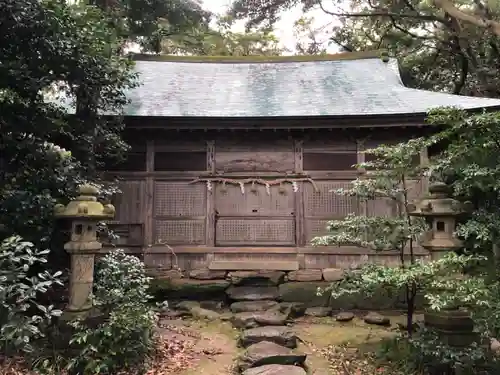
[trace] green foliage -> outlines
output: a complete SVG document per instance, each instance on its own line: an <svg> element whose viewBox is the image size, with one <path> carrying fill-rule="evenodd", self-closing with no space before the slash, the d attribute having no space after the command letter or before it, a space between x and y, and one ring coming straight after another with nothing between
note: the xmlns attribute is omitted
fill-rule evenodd
<svg viewBox="0 0 500 375"><path fill-rule="evenodd" d="M63 200L74 194L76 185L89 179L99 184L98 167L108 160L121 159L127 146L120 137L123 126L119 119L111 120L98 115L111 112L119 113L126 100L124 91L136 83L131 62L118 54L122 42L109 27L109 20L96 7L53 0L40 1L28 0L2 0L0 8L0 53L2 61L0 68L0 153L1 157L0 180L0 225L3 238L16 233L40 247L46 247L54 225L52 209L55 200ZM69 116L67 104L77 105L77 116Z"/></svg>
<svg viewBox="0 0 500 375"><path fill-rule="evenodd" d="M354 294L361 293L365 295L370 295L381 287L387 289L400 290L408 285L415 285L417 292L423 292L428 304L429 308L437 311L443 309L459 307L478 308L489 305L492 298L492 294L486 279L480 275L467 277L458 275L471 265L486 261L484 257L469 255L458 255L454 253L447 253L440 259L433 261L418 260L401 268L372 264L365 265L360 269L348 272L346 276L342 281L333 284L327 289L335 299L347 294Z"/></svg>
<svg viewBox="0 0 500 375"><path fill-rule="evenodd" d="M429 123L441 126L438 133L426 139L413 140L407 143L368 151L377 155L377 161L362 166L368 171L366 176L353 182L351 189L335 191L339 194L355 196L365 200L383 198L390 200L395 204L397 216L389 218L377 218L349 215L344 219L328 223L329 235L314 239L315 245L343 244L347 243L379 250L395 250L399 252L401 261L400 268L369 264L347 273L345 279L332 285L327 289L336 298L348 294L371 294L380 288L398 290L404 287L407 291L408 313L408 327L413 327L411 319L413 297L418 293L424 294L429 309L437 310L461 307L466 308L472 313L477 331L487 338L499 335L499 280L491 280L487 265L491 260L491 251L484 251L497 242L498 234L498 162L496 158L500 151L497 140L499 114L490 113L470 114L458 110L443 109L430 113ZM470 242L476 255L466 250L459 254L451 252L439 259L427 262L412 257L412 246L425 232L425 223L416 221L408 215L408 204L410 200L409 181L425 174L452 185L456 197L472 201L477 209L470 220L459 226L457 233ZM472 369L491 360L488 351L483 346L473 345L467 348L454 348L442 342L435 332L423 328L414 332L409 328L410 338L400 339L405 343L407 359L397 360L408 372L417 370L423 363L448 370L461 368ZM411 159L419 147L430 147L435 154L427 168L411 167ZM408 247L410 253L405 255L403 250Z"/></svg>
<svg viewBox="0 0 500 375"><path fill-rule="evenodd" d="M466 240L471 250L478 251L485 255L492 255L491 248L498 243L500 223L500 133L498 125L500 121L500 113L496 112L472 114L459 110L451 109L439 109L431 112L428 120L430 124L443 126L443 130L434 138L439 141L443 150L437 154L431 159L433 174L441 176L453 189L454 195L470 201L474 204L474 211L468 220L457 228L457 233Z"/></svg>
<svg viewBox="0 0 500 375"><path fill-rule="evenodd" d="M334 194L355 197L361 202L378 201L387 204L397 215L390 217L382 216L348 215L344 219L331 221L327 226L329 234L312 239L312 243L317 246L336 245L353 245L377 250L394 251L400 258L400 268L390 268L385 266L369 265L350 273L341 283L332 284L327 290L336 298L344 294L373 293L381 287L398 292L403 288L406 292L408 333L412 333L412 322L416 295L419 290L418 281L412 272L418 272L420 263L416 263L414 252L414 245L425 232L427 227L425 221L410 217L408 213L411 199L411 187L421 179L426 169L414 161L424 147L428 146L430 141L424 138L417 138L408 142L390 146L382 145L364 152L375 157L373 161L362 163L356 166L365 170L365 174L352 182L350 188L334 190Z"/></svg>
<svg viewBox="0 0 500 375"><path fill-rule="evenodd" d="M40 251L36 249L32 243L23 241L19 236L8 238L1 242L0 248L0 338L3 351L9 352L21 350L27 352L33 351L33 341L44 336L44 328L51 322L52 318L60 315L61 311L51 305L47 306L40 303L38 298L56 285L62 285L59 272L52 274L46 271L31 277L32 269L47 262L46 257L48 250Z"/></svg>
<svg viewBox="0 0 500 375"><path fill-rule="evenodd" d="M402 252L408 243L412 251L412 243L423 233L425 226L421 220L410 219L407 206L410 202L411 187L410 183L418 182L424 172L424 168L414 163L415 158L429 141L423 138L419 138L393 146L381 146L375 149L366 150L365 153L375 156L376 160L356 165L367 171L363 176L353 181L349 189L338 189L332 192L339 195L356 197L362 202L377 200L385 202L395 208L397 213L396 217L374 216L358 216L351 214L341 220L332 221L328 223L329 234L325 236L314 238L312 242L316 245L333 245L350 244L380 250L394 250Z"/></svg>
<svg viewBox="0 0 500 375"><path fill-rule="evenodd" d="M281 55L285 50L279 46L279 41L273 32L272 28L256 28L242 32L236 32L230 29L234 26L234 20L229 17L219 17L213 25L209 27L202 25L189 33L178 35L163 39L161 45L162 53L175 54L209 56L270 56Z"/></svg>
<svg viewBox="0 0 500 375"><path fill-rule="evenodd" d="M78 349L78 353L71 358L67 366L68 370L79 371L83 375L88 375L102 373L115 373L120 370L141 371L146 364L146 359L154 344L153 331L156 320L156 316L150 303L151 297L147 293L150 280L146 275L144 264L135 257L127 255L121 250L115 250L103 257L97 267L95 291L95 304L105 315L105 320L96 327L90 327L80 321L73 322L74 334L70 342Z"/></svg>

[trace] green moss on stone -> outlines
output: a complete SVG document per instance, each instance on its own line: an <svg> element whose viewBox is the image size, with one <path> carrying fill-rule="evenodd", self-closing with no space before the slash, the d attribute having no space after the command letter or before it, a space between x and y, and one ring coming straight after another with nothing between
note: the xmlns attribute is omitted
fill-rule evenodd
<svg viewBox="0 0 500 375"><path fill-rule="evenodd" d="M155 298L161 300L183 299L192 300L221 300L225 299L225 291L230 283L225 280L205 280L183 279L155 279L152 283L150 291Z"/></svg>

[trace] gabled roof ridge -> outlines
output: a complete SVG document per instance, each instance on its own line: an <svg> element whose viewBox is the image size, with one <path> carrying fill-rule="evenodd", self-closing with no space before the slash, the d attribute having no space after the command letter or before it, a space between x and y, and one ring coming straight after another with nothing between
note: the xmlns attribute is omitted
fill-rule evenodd
<svg viewBox="0 0 500 375"><path fill-rule="evenodd" d="M283 63L306 62L325 61L354 60L380 58L387 62L387 50L368 50L370 51L352 52L345 52L334 54L312 55L273 56L186 56L172 55L150 54L130 54L131 59L137 61L179 62L186 63L275 63Z"/></svg>

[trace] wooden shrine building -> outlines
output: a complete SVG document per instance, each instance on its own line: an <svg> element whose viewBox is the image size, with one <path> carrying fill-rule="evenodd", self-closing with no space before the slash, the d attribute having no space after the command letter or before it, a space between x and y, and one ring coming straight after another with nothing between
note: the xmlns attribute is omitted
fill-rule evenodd
<svg viewBox="0 0 500 375"><path fill-rule="evenodd" d="M131 103L126 109L126 138L132 146L127 162L109 172L121 179L122 194L117 199L117 216L112 225L120 236L119 245L133 252L143 254L148 267L166 270L174 263L184 270L207 268L217 270L271 269L280 270L342 268L367 260L390 262L395 255L350 247L312 247L309 240L325 231L326 221L351 213L391 215L393 208L384 201L363 204L352 198L336 196L329 190L346 186L362 172L353 168L353 164L364 161L363 149L386 143L406 140L426 133L425 116L429 109L444 106L456 106L467 109L500 107L500 100L452 95L408 88L402 84L396 60L380 58L378 53L347 53L328 56L257 58L218 58L137 56L136 67L143 85L130 92ZM415 183L414 196L418 196L424 188ZM426 161L425 149L416 162Z"/></svg>

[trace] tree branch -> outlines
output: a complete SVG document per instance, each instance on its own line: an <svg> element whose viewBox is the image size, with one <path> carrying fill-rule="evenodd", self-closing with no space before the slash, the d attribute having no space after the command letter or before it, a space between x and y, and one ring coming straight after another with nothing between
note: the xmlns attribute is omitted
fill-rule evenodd
<svg viewBox="0 0 500 375"><path fill-rule="evenodd" d="M495 21L478 17L464 12L458 8L449 0L434 0L435 6L441 9L452 17L456 19L489 30L496 35L500 37L500 23Z"/></svg>
<svg viewBox="0 0 500 375"><path fill-rule="evenodd" d="M339 13L326 10L321 2L319 2L319 6L323 12L329 15L340 17L378 17L393 17L397 18L406 19L410 18L413 19L417 19L429 21L437 21L441 23L446 23L446 20L433 15L415 14L409 14L389 12L388 10L382 9L378 11L365 13L366 12L344 13Z"/></svg>

